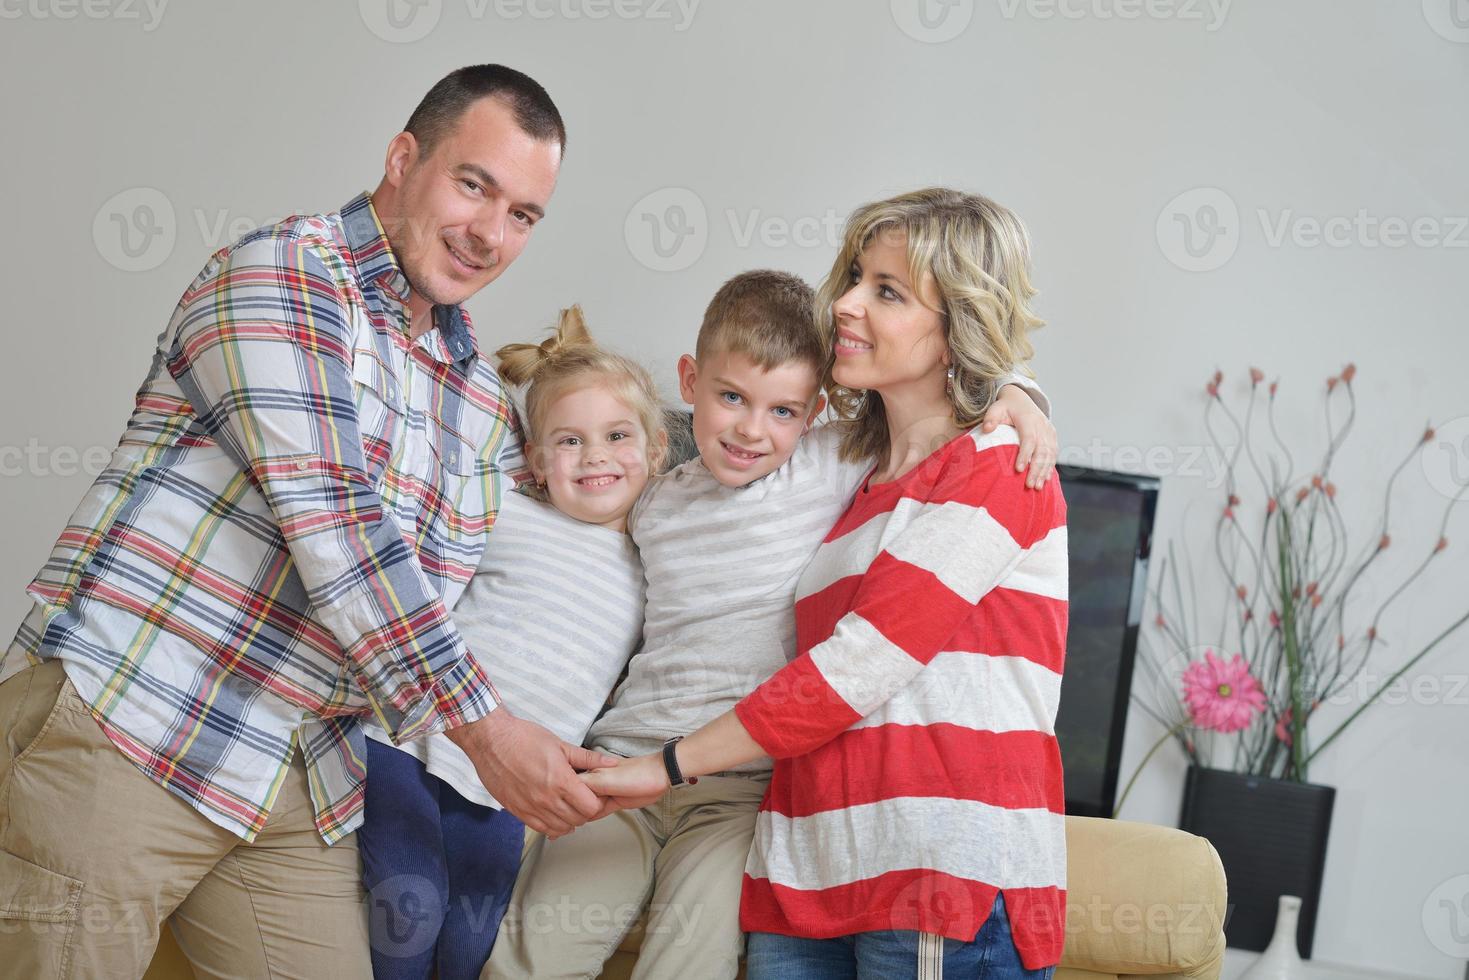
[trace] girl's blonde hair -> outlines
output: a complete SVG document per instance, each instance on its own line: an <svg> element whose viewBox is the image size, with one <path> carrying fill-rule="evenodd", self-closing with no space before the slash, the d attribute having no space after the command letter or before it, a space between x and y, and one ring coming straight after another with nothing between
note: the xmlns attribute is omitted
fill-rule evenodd
<svg viewBox="0 0 1469 980"><path fill-rule="evenodd" d="M866 205L854 211L846 224L843 243L829 274L817 292L817 315L829 349L835 338L834 302L850 287L850 270L862 251L880 234L905 233L910 281L919 292L928 274L936 286L953 376L951 400L956 424L966 429L978 423L998 395L998 381L1034 355L1026 333L1044 324L1028 305L1036 293L1029 280L1029 238L1016 214L985 197L944 188L928 188ZM888 448L889 434L882 399L835 383L829 361L823 383L836 418L845 420L841 451L843 458L854 461L880 456Z"/></svg>
<svg viewBox="0 0 1469 980"><path fill-rule="evenodd" d="M525 420L527 442L538 443L548 409L560 398L575 390L598 385L605 386L634 413L646 436L649 474L658 473L667 454L668 442L660 399L648 371L630 359L599 346L590 336L580 307L575 305L561 311L554 335L538 345L519 343L507 345L496 351L501 377L513 385L527 385Z"/></svg>

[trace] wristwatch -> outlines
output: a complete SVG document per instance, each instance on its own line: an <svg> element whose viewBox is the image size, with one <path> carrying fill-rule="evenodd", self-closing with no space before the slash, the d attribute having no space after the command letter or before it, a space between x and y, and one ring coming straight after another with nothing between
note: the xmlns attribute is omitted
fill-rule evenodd
<svg viewBox="0 0 1469 980"><path fill-rule="evenodd" d="M684 736L676 736L667 740L663 745L662 754L664 765L672 788L686 783L691 785L697 783L699 777L690 777L686 779L682 774L676 758L676 744L682 740Z"/></svg>

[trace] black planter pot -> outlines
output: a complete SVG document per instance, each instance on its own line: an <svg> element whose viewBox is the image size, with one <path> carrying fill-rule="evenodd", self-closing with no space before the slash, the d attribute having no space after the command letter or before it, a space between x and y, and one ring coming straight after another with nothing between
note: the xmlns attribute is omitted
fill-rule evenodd
<svg viewBox="0 0 1469 980"><path fill-rule="evenodd" d="M1297 938L1300 955L1310 959L1335 792L1331 787L1243 775L1228 771L1191 766L1188 771L1179 828L1207 838L1219 853L1227 878L1229 910L1224 927L1228 946L1248 950L1263 951L1273 935L1280 895L1296 895L1302 899Z"/></svg>

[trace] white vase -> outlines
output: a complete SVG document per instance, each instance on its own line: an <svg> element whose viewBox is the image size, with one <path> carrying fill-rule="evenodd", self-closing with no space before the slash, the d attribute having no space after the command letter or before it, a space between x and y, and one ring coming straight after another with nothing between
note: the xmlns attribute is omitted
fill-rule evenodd
<svg viewBox="0 0 1469 980"><path fill-rule="evenodd" d="M1296 896L1280 896L1276 927L1270 943L1253 965L1241 975L1240 980L1299 980L1305 976L1305 969L1297 947L1298 916L1302 900Z"/></svg>

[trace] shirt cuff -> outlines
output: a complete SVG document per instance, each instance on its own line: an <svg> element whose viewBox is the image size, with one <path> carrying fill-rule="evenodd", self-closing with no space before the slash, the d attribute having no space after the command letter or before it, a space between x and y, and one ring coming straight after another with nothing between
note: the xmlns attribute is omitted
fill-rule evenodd
<svg viewBox="0 0 1469 980"><path fill-rule="evenodd" d="M384 704L379 707L384 727L396 743L472 723L488 714L500 705L501 698L473 655L467 652L452 667L436 675L434 684L425 694L401 711Z"/></svg>

